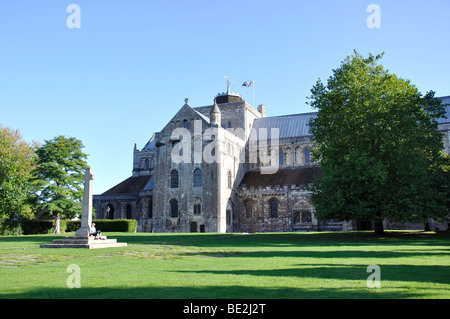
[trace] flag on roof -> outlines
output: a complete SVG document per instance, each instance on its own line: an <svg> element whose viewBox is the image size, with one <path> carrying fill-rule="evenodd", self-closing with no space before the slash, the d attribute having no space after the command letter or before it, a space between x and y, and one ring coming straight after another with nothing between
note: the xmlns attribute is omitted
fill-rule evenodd
<svg viewBox="0 0 450 319"><path fill-rule="evenodd" d="M249 81L247 81L242 84L242 86L249 87L253 87L253 80Z"/></svg>

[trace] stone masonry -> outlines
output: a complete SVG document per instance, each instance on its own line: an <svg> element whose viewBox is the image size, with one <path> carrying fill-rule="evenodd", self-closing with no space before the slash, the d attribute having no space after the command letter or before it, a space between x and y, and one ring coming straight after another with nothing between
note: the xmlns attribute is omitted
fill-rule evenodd
<svg viewBox="0 0 450 319"><path fill-rule="evenodd" d="M313 144L308 129L308 122L316 113L293 114L284 116L266 117L266 105L261 105L256 109L243 100L239 94L228 91L217 95L211 106L191 107L188 99L162 130L154 134L142 149L134 147L132 176L100 195L94 195L94 206L98 218L130 218L138 220L138 232L260 232L357 230L371 228L370 224L351 221L345 222L330 221L320 222L314 217L314 207L307 188L321 174L318 164L312 161ZM447 106L447 119L439 119L439 131L444 135L444 152L449 153L450 107ZM419 225L398 225L385 221L385 229L423 227ZM448 225L431 221L434 229L447 229ZM443 103L450 103L450 97L442 97Z"/></svg>

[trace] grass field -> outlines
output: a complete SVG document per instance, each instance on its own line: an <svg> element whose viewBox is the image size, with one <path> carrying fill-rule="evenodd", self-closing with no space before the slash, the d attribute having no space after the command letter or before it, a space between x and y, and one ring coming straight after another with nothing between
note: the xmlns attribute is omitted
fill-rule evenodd
<svg viewBox="0 0 450 319"><path fill-rule="evenodd" d="M38 248L40 243L49 243L58 236L46 235L0 237L0 298L174 298L181 299L260 298L264 299L277 298L345 298L450 298L450 232L389 232L383 237L375 237L369 232L333 233L276 233L254 234L179 234L107 233L108 238L117 238L119 242L128 242L127 247L94 250L82 249L48 249ZM366 268L373 263L380 266L381 288L367 288L367 279L370 274ZM81 288L68 288L67 279L73 273L67 272L67 267L72 264L79 265Z"/></svg>

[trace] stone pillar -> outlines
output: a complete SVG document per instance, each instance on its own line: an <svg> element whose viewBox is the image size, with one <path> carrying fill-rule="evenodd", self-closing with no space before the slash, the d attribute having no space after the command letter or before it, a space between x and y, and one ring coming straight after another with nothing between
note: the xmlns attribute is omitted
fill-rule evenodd
<svg viewBox="0 0 450 319"><path fill-rule="evenodd" d="M84 186L83 201L82 208L81 227L77 231L75 235L77 237L89 237L89 229L92 223L92 180L94 179L94 175L92 175L92 168L87 168L85 173L83 177L84 182Z"/></svg>

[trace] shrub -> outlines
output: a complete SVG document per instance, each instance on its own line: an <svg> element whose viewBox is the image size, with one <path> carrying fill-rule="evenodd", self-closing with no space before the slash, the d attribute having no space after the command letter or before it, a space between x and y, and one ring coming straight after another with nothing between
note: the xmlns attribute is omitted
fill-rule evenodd
<svg viewBox="0 0 450 319"><path fill-rule="evenodd" d="M55 221L53 220L23 220L19 222L22 229L24 235L39 234L48 234L53 233L54 229L54 225ZM60 232L62 233L66 231L67 223L68 222L64 220L60 220Z"/></svg>
<svg viewBox="0 0 450 319"><path fill-rule="evenodd" d="M5 220L2 222L0 222L0 235L4 236L11 235L15 236L24 234L23 233L23 229L22 231L21 223L17 221Z"/></svg>
<svg viewBox="0 0 450 319"><path fill-rule="evenodd" d="M67 221L66 231L68 232L72 232L76 231L80 228L81 224L81 221L77 220L79 221Z"/></svg>
<svg viewBox="0 0 450 319"><path fill-rule="evenodd" d="M51 233L53 228L54 228L54 221L48 220L25 220L27 221L22 221L22 227L23 233L24 235L37 234L46 234Z"/></svg>
<svg viewBox="0 0 450 319"><path fill-rule="evenodd" d="M131 219L122 219L110 220L104 219L106 220L92 220L95 225L96 229L105 232L135 232L137 227L137 220ZM81 226L81 221L68 221L67 224L66 231L69 232L77 231Z"/></svg>

